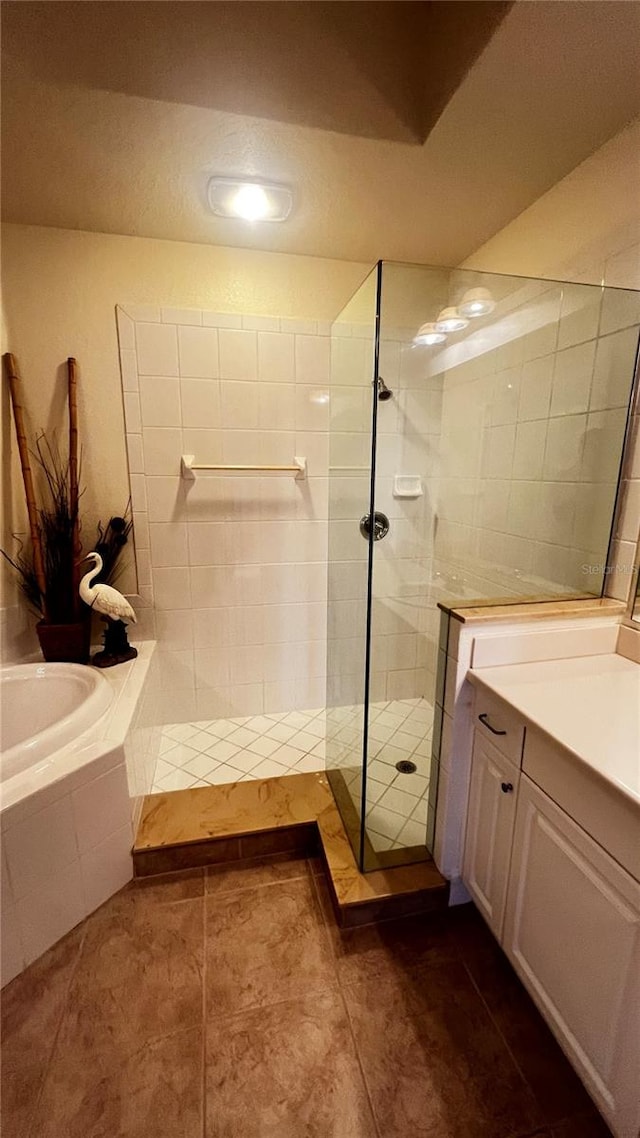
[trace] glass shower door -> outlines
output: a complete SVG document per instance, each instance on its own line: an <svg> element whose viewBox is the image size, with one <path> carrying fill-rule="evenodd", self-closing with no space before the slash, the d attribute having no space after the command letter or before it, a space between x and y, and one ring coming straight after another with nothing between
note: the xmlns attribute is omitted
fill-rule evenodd
<svg viewBox="0 0 640 1138"><path fill-rule="evenodd" d="M637 355L640 296L627 290L444 268L383 263L368 277L333 326L329 450L329 504L327 772L361 871L428 859L433 846L444 700L438 605L511 603L600 594L620 530L612 530L623 443L630 424L630 394Z"/></svg>
<svg viewBox="0 0 640 1138"><path fill-rule="evenodd" d="M366 731L369 699L370 607L368 603L373 554L365 520L372 510L373 464L375 453L377 404L375 400L379 302L380 265L372 271L332 326L331 350L329 458L329 531L326 751L326 771L359 867L364 870L365 815L362 804L366 799Z"/></svg>

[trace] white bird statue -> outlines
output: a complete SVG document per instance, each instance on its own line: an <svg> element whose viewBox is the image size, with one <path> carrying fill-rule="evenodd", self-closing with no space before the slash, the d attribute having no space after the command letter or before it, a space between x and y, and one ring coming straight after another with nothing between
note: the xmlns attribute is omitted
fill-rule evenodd
<svg viewBox="0 0 640 1138"><path fill-rule="evenodd" d="M103 561L101 555L94 551L86 555L83 560L93 561L95 567L82 577L79 586L79 593L81 598L89 607L102 614L112 621L130 621L136 624L136 615L131 605L121 593L110 585L103 583L91 585L92 580L103 570Z"/></svg>

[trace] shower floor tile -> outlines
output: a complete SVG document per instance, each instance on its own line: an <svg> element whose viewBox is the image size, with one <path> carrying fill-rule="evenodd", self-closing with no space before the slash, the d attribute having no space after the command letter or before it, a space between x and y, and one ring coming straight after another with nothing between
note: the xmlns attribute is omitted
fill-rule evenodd
<svg viewBox="0 0 640 1138"><path fill-rule="evenodd" d="M324 754L318 744L324 744L325 726L324 709L315 709L304 712L284 713L184 724L166 724L162 727L161 758L158 763L153 789L154 793L203 785L324 770Z"/></svg>
<svg viewBox="0 0 640 1138"><path fill-rule="evenodd" d="M269 777L276 777L325 770L326 711L318 708L311 710L164 725L153 789L155 793ZM367 828L372 845L378 851L424 843L431 760L432 705L422 698L373 703L369 711L369 780ZM355 798L359 795L360 752L362 736L362 705L351 708L332 709L332 766L340 766ZM416 764L416 773L403 775L395 767L400 760L409 760Z"/></svg>

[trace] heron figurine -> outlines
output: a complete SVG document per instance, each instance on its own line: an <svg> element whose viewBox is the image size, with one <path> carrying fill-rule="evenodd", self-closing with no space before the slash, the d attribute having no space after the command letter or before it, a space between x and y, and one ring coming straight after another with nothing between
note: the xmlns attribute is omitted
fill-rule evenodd
<svg viewBox="0 0 640 1138"><path fill-rule="evenodd" d="M104 649L93 656L92 663L99 667L109 667L136 657L138 651L128 643L125 621L136 623L136 616L133 608L123 595L113 587L103 582L91 583L103 570L103 560L99 553L92 550L82 561L93 561L93 568L82 577L79 586L79 593L82 600L89 608L101 614L106 624L104 639Z"/></svg>

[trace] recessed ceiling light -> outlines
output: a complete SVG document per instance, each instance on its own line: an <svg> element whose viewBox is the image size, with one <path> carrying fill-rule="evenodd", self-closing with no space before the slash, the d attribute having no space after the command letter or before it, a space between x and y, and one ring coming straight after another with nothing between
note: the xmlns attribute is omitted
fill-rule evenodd
<svg viewBox="0 0 640 1138"><path fill-rule="evenodd" d="M426 345L434 345L446 341L446 334L438 330L434 323L425 323L419 328L413 341L414 344L419 346Z"/></svg>
<svg viewBox="0 0 640 1138"><path fill-rule="evenodd" d="M449 306L444 308L439 314L435 323L436 331L441 332L455 332L460 331L466 328L469 322L467 318L461 315L456 307Z"/></svg>
<svg viewBox="0 0 640 1138"><path fill-rule="evenodd" d="M495 302L489 290L485 288L474 288L465 293L458 307L460 313L465 317L472 318L490 314L495 309Z"/></svg>
<svg viewBox="0 0 640 1138"><path fill-rule="evenodd" d="M290 215L293 204L293 193L289 187L272 183L266 183L221 177L215 177L210 180L208 187L208 200L210 208L217 216L240 219L248 221L284 221Z"/></svg>

